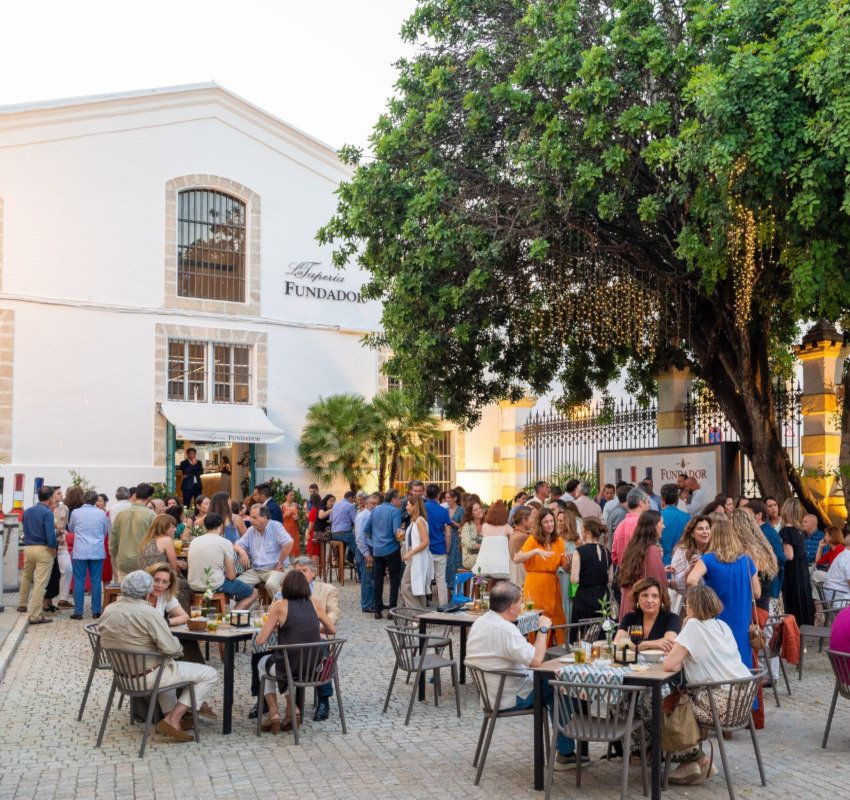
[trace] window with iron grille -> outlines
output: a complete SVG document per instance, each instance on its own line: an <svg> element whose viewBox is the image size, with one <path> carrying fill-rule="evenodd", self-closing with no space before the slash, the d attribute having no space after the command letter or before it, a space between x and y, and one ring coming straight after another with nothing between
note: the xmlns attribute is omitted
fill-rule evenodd
<svg viewBox="0 0 850 800"><path fill-rule="evenodd" d="M452 430L439 432L431 446L432 461L428 469L427 477L423 479L425 483L435 483L443 490L448 490L454 486L454 459L452 449ZM403 459L399 466L399 474L393 487L402 491L406 490L408 481L412 479L411 459Z"/></svg>
<svg viewBox="0 0 850 800"><path fill-rule="evenodd" d="M244 203L221 192L205 189L193 189L178 193L178 296L240 302L245 302L245 272L246 216Z"/></svg>
<svg viewBox="0 0 850 800"><path fill-rule="evenodd" d="M246 404L250 403L250 377L251 347L246 345L236 345L214 342L203 342L173 339L168 341L168 399L197 402L206 402L209 397L212 402Z"/></svg>

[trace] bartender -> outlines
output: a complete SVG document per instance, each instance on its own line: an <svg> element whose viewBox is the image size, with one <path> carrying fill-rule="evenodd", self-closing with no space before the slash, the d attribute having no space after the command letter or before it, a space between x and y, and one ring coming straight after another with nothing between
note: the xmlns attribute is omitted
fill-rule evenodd
<svg viewBox="0 0 850 800"><path fill-rule="evenodd" d="M186 508L192 505L195 498L202 495L202 485L201 476L204 471L203 465L197 458L197 452L195 448L188 448L186 452L187 458L180 462L179 467L182 473L182 479L181 488L183 495L183 503Z"/></svg>

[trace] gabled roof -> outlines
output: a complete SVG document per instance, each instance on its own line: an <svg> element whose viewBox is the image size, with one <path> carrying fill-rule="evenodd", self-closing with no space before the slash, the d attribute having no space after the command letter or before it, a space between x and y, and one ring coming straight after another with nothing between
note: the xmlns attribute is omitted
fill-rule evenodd
<svg viewBox="0 0 850 800"><path fill-rule="evenodd" d="M104 115L126 113L135 109L148 108L152 110L215 100L230 110L254 122L300 148L348 173L351 169L339 160L336 149L330 145L266 111L214 82L208 82L114 93L48 100L19 104L0 106L0 130L7 126L15 127L19 124L40 124L88 117L93 114Z"/></svg>

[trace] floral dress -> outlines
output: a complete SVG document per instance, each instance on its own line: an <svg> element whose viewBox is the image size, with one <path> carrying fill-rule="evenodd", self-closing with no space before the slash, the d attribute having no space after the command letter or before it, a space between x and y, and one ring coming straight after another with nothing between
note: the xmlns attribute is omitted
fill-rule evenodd
<svg viewBox="0 0 850 800"><path fill-rule="evenodd" d="M476 561L482 540L482 536L476 529L474 523L468 522L461 527L460 534L460 542L462 549L462 564L467 569L472 570Z"/></svg>
<svg viewBox="0 0 850 800"><path fill-rule="evenodd" d="M451 516L451 542L447 557L446 568L446 583L450 594L454 593L454 583L457 572L462 565L462 551L460 539L459 528L460 521L463 516L463 510L459 505Z"/></svg>

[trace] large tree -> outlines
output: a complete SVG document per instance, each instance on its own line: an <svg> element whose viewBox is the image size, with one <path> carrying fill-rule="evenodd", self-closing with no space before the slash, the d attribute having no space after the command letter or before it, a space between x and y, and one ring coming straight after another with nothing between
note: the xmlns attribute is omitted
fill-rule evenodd
<svg viewBox="0 0 850 800"><path fill-rule="evenodd" d="M384 301L383 333L373 340L394 350L387 367L423 405L440 396L447 416L469 423L488 401L561 383L567 404L583 401L626 368L636 389L651 392L652 376L667 366L688 364L713 392L733 425L764 491L784 498L791 485L814 507L780 442L771 354L788 349L801 319L836 319L850 304L847 263L850 199L850 40L846 0L733 0L727 3L632 0L421 0L402 35L419 46L415 58L400 61L396 92L370 138L373 155L339 191L338 212L318 236L337 243L337 264L356 258L372 273L364 295ZM342 154L354 163L362 162L359 151L347 147Z"/></svg>

